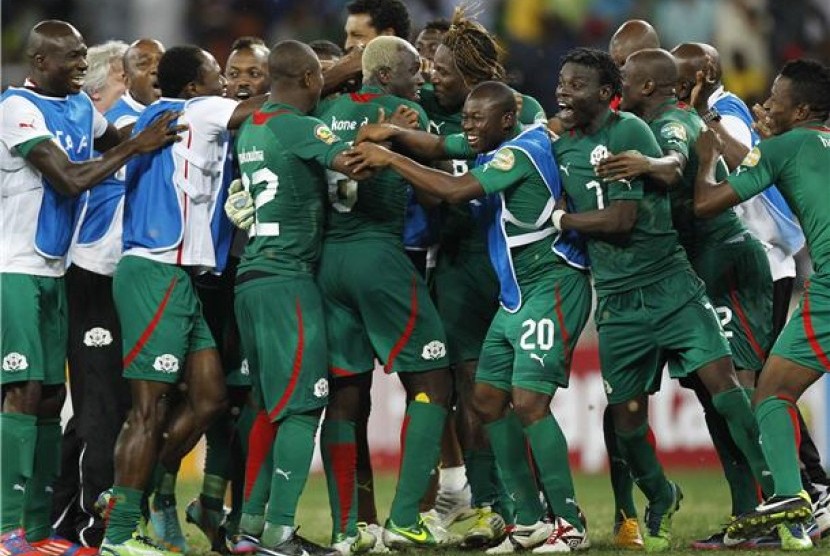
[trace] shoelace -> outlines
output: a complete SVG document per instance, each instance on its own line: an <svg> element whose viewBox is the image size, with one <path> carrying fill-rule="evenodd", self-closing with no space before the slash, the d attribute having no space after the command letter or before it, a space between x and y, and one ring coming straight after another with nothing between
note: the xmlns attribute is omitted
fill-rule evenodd
<svg viewBox="0 0 830 556"><path fill-rule="evenodd" d="M546 543L551 544L555 543L558 539L564 539L564 536L571 531L574 530L574 527L570 525L563 525L561 520L557 519L555 528L547 539Z"/></svg>

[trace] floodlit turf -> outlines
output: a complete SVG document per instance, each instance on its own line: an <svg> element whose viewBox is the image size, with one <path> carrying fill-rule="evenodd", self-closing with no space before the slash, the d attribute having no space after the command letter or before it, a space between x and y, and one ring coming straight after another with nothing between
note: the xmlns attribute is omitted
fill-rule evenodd
<svg viewBox="0 0 830 556"><path fill-rule="evenodd" d="M723 478L713 470L672 472L668 476L679 483L683 489L684 499L680 510L674 518L672 554L702 554L686 548L693 539L705 537L719 529L728 517L731 507L726 484ZM575 477L578 500L586 515L592 547L589 553L598 554L621 553L611 547L613 508L608 475L579 475ZM317 542L326 543L330 530L330 516L324 476L318 473L310 478L299 508L298 523L301 528L301 534ZM377 502L380 518L384 520L394 492L394 476L389 473L377 477ZM182 520L184 530L191 548L195 554L208 552L207 541L196 528ZM199 483L187 483L180 485L178 496L180 514L188 501L198 494ZM830 554L830 540L824 539L812 554ZM729 555L771 554L771 551L749 551L729 550ZM442 551L442 555L451 556L471 553L467 551ZM642 520L643 499L640 495L637 499Z"/></svg>

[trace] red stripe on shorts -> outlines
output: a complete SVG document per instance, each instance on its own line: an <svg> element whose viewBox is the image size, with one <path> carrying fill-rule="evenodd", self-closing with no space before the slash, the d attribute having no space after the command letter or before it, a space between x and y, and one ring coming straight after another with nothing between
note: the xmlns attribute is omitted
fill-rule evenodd
<svg viewBox="0 0 830 556"><path fill-rule="evenodd" d="M394 345L387 358L387 362L384 368L386 373L392 372L393 368L394 360L406 345L411 337L416 323L418 312L417 281L413 274L411 285L411 299L410 314L405 329L400 337Z"/></svg>
<svg viewBox="0 0 830 556"><path fill-rule="evenodd" d="M355 371L350 371L339 367L331 366L329 370L334 376L339 377L350 377L355 375L358 373Z"/></svg>
<svg viewBox="0 0 830 556"><path fill-rule="evenodd" d="M738 295L734 270L728 274L730 299L741 326L753 350L762 363L766 360L766 354L758 342L753 333L750 325L741 305Z"/></svg>
<svg viewBox="0 0 830 556"><path fill-rule="evenodd" d="M820 344L816 336L812 321L812 316L810 312L809 281L805 285L805 291L803 299L802 312L802 319L803 325L807 339L813 351L818 359L824 367L826 371L830 371L830 361Z"/></svg>
<svg viewBox="0 0 830 556"><path fill-rule="evenodd" d="M178 279L174 277L171 281L152 319L139 338L136 343L124 358L122 364L124 368L128 367L138 355L156 328L161 318Z"/></svg>
<svg viewBox="0 0 830 556"><path fill-rule="evenodd" d="M299 298L296 298L296 310L298 334L298 338L292 373L287 386L281 398L274 409L268 415L273 422L278 417L281 411L289 401L296 387L297 381L301 370L304 350L304 332L302 311Z"/></svg>

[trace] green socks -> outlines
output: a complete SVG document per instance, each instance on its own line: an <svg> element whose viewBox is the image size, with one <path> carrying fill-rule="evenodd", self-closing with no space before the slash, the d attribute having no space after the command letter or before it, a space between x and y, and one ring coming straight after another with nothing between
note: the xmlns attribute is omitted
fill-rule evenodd
<svg viewBox="0 0 830 556"><path fill-rule="evenodd" d="M774 479L774 494L788 496L797 494L803 489L798 464L798 449L796 440L799 429L795 404L788 400L777 397L767 397L754 409L761 437L761 445Z"/></svg>
<svg viewBox="0 0 830 556"><path fill-rule="evenodd" d="M355 423L351 421L326 419L323 424L321 434L321 453L327 481L332 520L332 543L337 542L339 536L353 536L357 534L357 496L356 473L357 452L355 437Z"/></svg>
<svg viewBox="0 0 830 556"><path fill-rule="evenodd" d="M390 519L398 526L407 527L417 525L419 518L419 504L427 490L431 474L439 461L441 436L447 415L447 409L431 403L417 401L417 398L408 404L401 432L402 444L402 458L396 491L390 511Z"/></svg>
<svg viewBox="0 0 830 556"><path fill-rule="evenodd" d="M609 460L609 472L615 507L614 519L638 517L633 495L634 482L629 465L625 460L619 447L610 407L606 406L603 416L603 433Z"/></svg>
<svg viewBox="0 0 830 556"><path fill-rule="evenodd" d="M533 525L543 516L544 510L538 496L535 479L529 463L524 431L518 418L514 413L510 412L503 418L484 425L489 435L491 446L495 455L503 480L515 503L516 523L522 525Z"/></svg>
<svg viewBox="0 0 830 556"><path fill-rule="evenodd" d="M0 452L0 481L2 485L0 492L0 533L6 533L22 526L24 502L26 498L27 486L34 472L34 459L38 434L36 416L17 413L0 413L0 440L2 444Z"/></svg>
<svg viewBox="0 0 830 556"><path fill-rule="evenodd" d="M266 516L266 532L270 526L278 525L293 528L298 501L306 483L313 454L316 433L319 420L319 414L312 415L291 415L280 422L273 448L274 459L273 474L271 478L271 487ZM272 542L266 546L275 546Z"/></svg>
<svg viewBox="0 0 830 556"><path fill-rule="evenodd" d="M540 480L552 510L556 516L563 518L579 531L583 530L578 507L575 501L575 494L568 457L568 449L566 440L558 423L553 415L549 415L524 428L536 462Z"/></svg>
<svg viewBox="0 0 830 556"><path fill-rule="evenodd" d="M773 480L764 472L769 470L758 440L758 427L753 416L749 400L742 388L737 387L730 390L712 396L713 405L726 421L733 440L744 455L751 469L756 480L760 485L765 494L770 495L774 492Z"/></svg>
<svg viewBox="0 0 830 556"><path fill-rule="evenodd" d="M673 501L673 494L670 484L664 474L663 469L657 458L653 441L649 439L649 427L647 421L635 430L624 432L617 430L616 433L621 455L628 463L635 481L647 498L653 511L660 513L665 512Z"/></svg>
<svg viewBox="0 0 830 556"><path fill-rule="evenodd" d="M23 517L23 524L26 530L27 540L31 542L42 540L49 536L51 529L50 513L52 509L53 485L58 476L60 468L61 436L60 418L41 418L37 425L37 435L33 473L26 488Z"/></svg>
<svg viewBox="0 0 830 556"><path fill-rule="evenodd" d="M113 493L110 501L111 509L105 535L107 541L114 544L120 544L130 539L141 518L141 511L140 507L143 492L139 490L115 485L112 489Z"/></svg>
<svg viewBox="0 0 830 556"><path fill-rule="evenodd" d="M493 482L496 476L494 472L495 464L495 457L491 449L480 449L478 450L465 450L463 454L467 477L472 495L472 506L476 508L487 506L495 506L498 499L497 485Z"/></svg>

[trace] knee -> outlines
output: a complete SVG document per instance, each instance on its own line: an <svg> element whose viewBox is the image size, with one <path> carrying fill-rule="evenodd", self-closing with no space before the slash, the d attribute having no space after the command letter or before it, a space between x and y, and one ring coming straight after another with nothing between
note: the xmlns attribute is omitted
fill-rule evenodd
<svg viewBox="0 0 830 556"><path fill-rule="evenodd" d="M3 387L3 412L12 413L20 413L30 415L37 415L42 395L42 384L38 381L24 381L26 382L14 383Z"/></svg>
<svg viewBox="0 0 830 556"><path fill-rule="evenodd" d="M482 388L476 388L473 392L471 407L472 412L485 424L494 422L503 417L505 409L504 404L496 397L488 395Z"/></svg>
<svg viewBox="0 0 830 556"><path fill-rule="evenodd" d="M200 400L196 408L195 412L199 421L202 426L207 427L222 415L228 411L229 405L227 397L223 396L216 396L218 397L204 399Z"/></svg>
<svg viewBox="0 0 830 556"><path fill-rule="evenodd" d="M137 400L129 412L122 428L129 431L133 434L144 436L148 436L160 431L164 423L167 413L166 400L148 401L150 400Z"/></svg>
<svg viewBox="0 0 830 556"><path fill-rule="evenodd" d="M546 397L540 395L540 398L528 397L524 397L518 400L514 399L513 405L513 409L515 413L524 427L529 426L546 417L550 414L550 409Z"/></svg>

